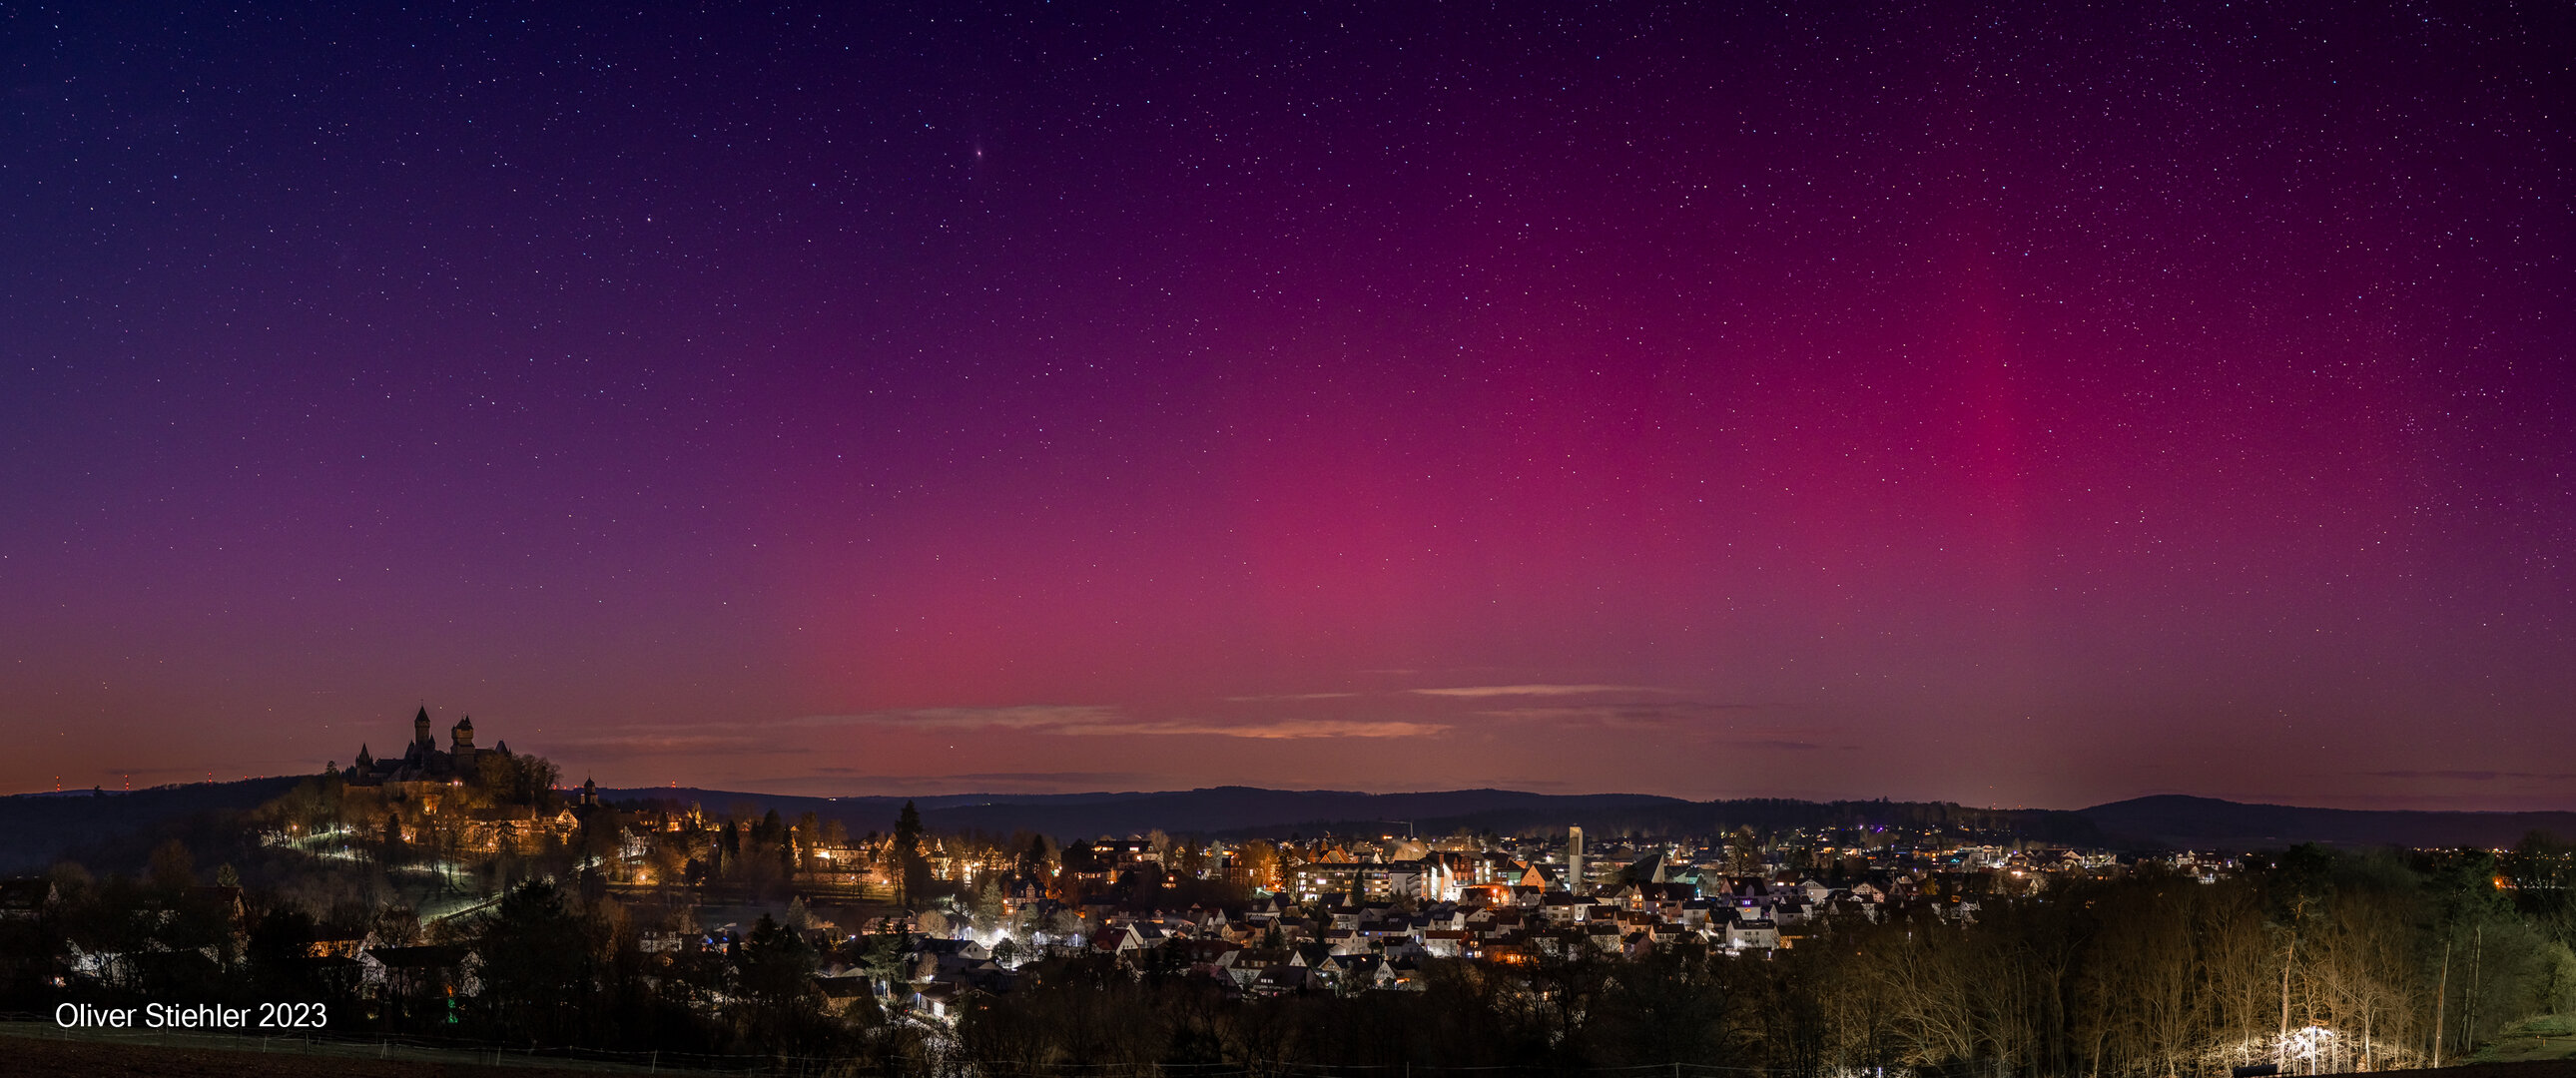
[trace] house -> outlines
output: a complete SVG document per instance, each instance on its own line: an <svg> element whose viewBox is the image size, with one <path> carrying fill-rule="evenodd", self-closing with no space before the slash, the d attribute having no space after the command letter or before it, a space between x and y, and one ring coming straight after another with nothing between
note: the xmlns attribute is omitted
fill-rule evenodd
<svg viewBox="0 0 2576 1078"><path fill-rule="evenodd" d="M1248 923L1262 929L1277 925L1293 908L1293 903L1281 896L1273 895L1247 909L1243 919Z"/></svg>
<svg viewBox="0 0 2576 1078"><path fill-rule="evenodd" d="M1700 932L1678 922L1659 921L1645 926L1641 929L1649 942L1660 946L1700 938Z"/></svg>
<svg viewBox="0 0 2576 1078"><path fill-rule="evenodd" d="M1249 989L1263 972L1275 966L1301 964L1294 952L1285 948L1242 948L1220 954L1214 962L1215 972L1232 980L1238 988Z"/></svg>
<svg viewBox="0 0 2576 1078"><path fill-rule="evenodd" d="M1349 895L1355 892L1365 899L1387 899L1396 895L1393 866L1381 863L1351 862L1312 862L1295 867L1290 874L1290 893L1302 899L1311 901L1330 895Z"/></svg>
<svg viewBox="0 0 2576 1078"><path fill-rule="evenodd" d="M874 985L869 977L848 975L830 976L817 975L814 980L824 999L824 1011L842 1017L853 1017L866 1012L863 1002L874 996Z"/></svg>
<svg viewBox="0 0 2576 1078"><path fill-rule="evenodd" d="M1244 949L1240 944L1222 939L1202 938L1175 941L1171 946L1174 954L1194 972L1217 973L1224 956Z"/></svg>
<svg viewBox="0 0 2576 1078"><path fill-rule="evenodd" d="M1465 930L1443 929L1430 929L1420 933L1419 938L1421 950L1434 957L1445 958L1465 958L1473 948L1471 934Z"/></svg>
<svg viewBox="0 0 2576 1078"><path fill-rule="evenodd" d="M902 1000L909 1011L945 1023L954 1014L956 1001L964 990L962 986L953 982L936 981L912 986Z"/></svg>
<svg viewBox="0 0 2576 1078"><path fill-rule="evenodd" d="M1364 991L1390 989L1395 985L1396 975L1383 958L1372 954L1354 954L1334 957L1317 970L1324 982L1322 986L1344 994L1355 994Z"/></svg>
<svg viewBox="0 0 2576 1078"><path fill-rule="evenodd" d="M364 949L371 934L366 928L355 926L338 926L325 924L316 926L307 944L306 956L317 959L334 958L356 960Z"/></svg>
<svg viewBox="0 0 2576 1078"><path fill-rule="evenodd" d="M1302 994L1314 987L1310 979L1311 970L1303 965L1293 964L1275 964L1264 968L1246 986L1246 991L1256 996L1271 997Z"/></svg>
<svg viewBox="0 0 2576 1078"><path fill-rule="evenodd" d="M376 997L395 1009L410 1013L416 1018L435 1020L442 1011L451 1016L462 999L478 994L481 986L473 974L480 961L466 947L450 945L369 948L360 956L360 982Z"/></svg>
<svg viewBox="0 0 2576 1078"><path fill-rule="evenodd" d="M1101 929L1094 933L1090 941L1090 949L1095 953L1123 957L1144 948L1144 941L1132 925Z"/></svg>
<svg viewBox="0 0 2576 1078"><path fill-rule="evenodd" d="M1575 928L1551 928L1532 931L1527 935L1526 949L1535 954L1550 958L1571 958L1580 955L1589 944L1587 936L1583 930Z"/></svg>
<svg viewBox="0 0 2576 1078"><path fill-rule="evenodd" d="M1766 919L1738 919L1726 926L1725 944L1730 950L1773 949L1780 947L1780 935L1776 924Z"/></svg>
<svg viewBox="0 0 2576 1078"><path fill-rule="evenodd" d="M1380 983L1381 988L1398 991L1424 991L1427 987L1419 960L1412 957L1388 958L1384 966L1385 974Z"/></svg>
<svg viewBox="0 0 2576 1078"><path fill-rule="evenodd" d="M972 940L925 938L916 941L914 948L916 979L953 979L966 971L993 966L991 953L982 945Z"/></svg>
<svg viewBox="0 0 2576 1078"><path fill-rule="evenodd" d="M1665 917L1675 917L1683 906L1699 898L1696 886L1684 882L1638 884L1634 908L1651 911Z"/></svg>
<svg viewBox="0 0 2576 1078"><path fill-rule="evenodd" d="M40 877L0 881L0 920L32 920L42 916L51 906L58 894L52 880Z"/></svg>
<svg viewBox="0 0 2576 1078"><path fill-rule="evenodd" d="M1392 894L1425 902L1454 901L1458 891L1458 883L1450 865L1444 860L1433 858L1393 861L1389 866L1389 887Z"/></svg>

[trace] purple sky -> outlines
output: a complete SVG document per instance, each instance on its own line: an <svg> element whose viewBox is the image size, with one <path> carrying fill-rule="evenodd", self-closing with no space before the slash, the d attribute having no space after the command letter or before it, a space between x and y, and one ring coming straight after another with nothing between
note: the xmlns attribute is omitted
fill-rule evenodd
<svg viewBox="0 0 2576 1078"><path fill-rule="evenodd" d="M2576 137L2576 28L2563 8L2451 3L2326 12L2292 5L1526 9L1509 5L807 8L756 16L512 7L0 10L0 790L300 772L400 745L418 705L603 781L832 793L1270 786L1925 798L2070 807L2158 791L2355 806L2576 808Z"/></svg>

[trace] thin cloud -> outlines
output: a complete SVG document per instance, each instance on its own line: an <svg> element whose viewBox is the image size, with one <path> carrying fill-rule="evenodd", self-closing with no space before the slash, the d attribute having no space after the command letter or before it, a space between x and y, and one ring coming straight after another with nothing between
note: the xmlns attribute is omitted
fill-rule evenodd
<svg viewBox="0 0 2576 1078"><path fill-rule="evenodd" d="M1156 780L1156 776L1132 772L1086 771L1032 772L985 772L936 775L902 775L870 772L854 767L825 766L815 769L814 776L782 776L784 780L828 779L832 781L918 784L929 783L969 783L1071 785L1086 784L1094 786L1133 784Z"/></svg>
<svg viewBox="0 0 2576 1078"><path fill-rule="evenodd" d="M1132 772L1107 772L1065 771L1061 772L993 772L952 774L938 777L954 781L1073 784L1132 784L1154 780L1156 776Z"/></svg>
<svg viewBox="0 0 2576 1078"><path fill-rule="evenodd" d="M905 775L868 772L849 767L822 767L810 772L742 777L725 781L771 792L838 797L908 797L968 794L1021 795L1159 789L1171 786L1167 777L1128 772L988 772L935 775Z"/></svg>
<svg viewBox="0 0 2576 1078"><path fill-rule="evenodd" d="M1407 690L1415 694L1440 697L1473 698L1531 696L1567 696L1618 693L1660 693L1669 691L1650 687L1597 684L1517 684L1510 685L1474 686L1442 688L1420 688Z"/></svg>
<svg viewBox="0 0 2576 1078"><path fill-rule="evenodd" d="M1475 713L1492 718L1571 725L1588 724L1611 726L1663 726L1704 722L1724 715L1759 710L1765 705L1735 703L1673 702L1638 702L1628 703L1496 707Z"/></svg>
<svg viewBox="0 0 2576 1078"><path fill-rule="evenodd" d="M2400 779L2444 779L2474 781L2492 781L2500 779L2553 781L2576 779L2576 773L2487 770L2387 770L2364 773L2372 777Z"/></svg>
<svg viewBox="0 0 2576 1078"><path fill-rule="evenodd" d="M1353 692L1319 692L1317 693L1262 695L1225 697L1224 701L1238 703L1300 701L1350 698L1361 694Z"/></svg>
<svg viewBox="0 0 2576 1078"><path fill-rule="evenodd" d="M798 722L805 725L875 725L948 729L1004 729L1060 736L1211 736L1265 740L1345 737L1380 738L1429 736L1448 730L1447 724L1404 721L1335 720L1301 719L1232 723L1193 719L1137 719L1114 707L1087 705L1022 705L999 707L917 709L838 716L813 716Z"/></svg>
<svg viewBox="0 0 2576 1078"><path fill-rule="evenodd" d="M929 731L1007 731L1018 734L1065 737L1214 737L1266 741L1342 738L1385 739L1427 737L1449 732L1451 724L1399 719L1285 719L1230 721L1195 718L1141 718L1107 705L1012 705L984 707L946 707L808 716L736 727L741 733L710 735L699 726L660 724L625 727L595 736L554 740L552 747L594 762L642 757L759 755L795 751L797 731L821 728L868 728Z"/></svg>
<svg viewBox="0 0 2576 1078"><path fill-rule="evenodd" d="M1035 704L980 707L950 707L880 711L853 714L805 716L791 721L792 725L809 726L869 725L912 726L930 728L954 728L1047 730L1063 727L1114 722L1123 717L1118 708L1102 705L1057 705Z"/></svg>
<svg viewBox="0 0 2576 1078"><path fill-rule="evenodd" d="M1395 738L1430 736L1444 732L1451 727L1443 724L1402 721L1293 720L1263 723L1224 724L1184 721L1116 723L1089 727L1071 727L1055 732L1082 735L1196 735L1268 740L1353 737L1362 738Z"/></svg>

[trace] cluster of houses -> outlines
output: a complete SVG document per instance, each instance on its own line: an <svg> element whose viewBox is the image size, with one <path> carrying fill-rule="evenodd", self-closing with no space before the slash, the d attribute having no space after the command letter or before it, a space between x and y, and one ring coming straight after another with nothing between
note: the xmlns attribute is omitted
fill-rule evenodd
<svg viewBox="0 0 2576 1078"><path fill-rule="evenodd" d="M2001 845L1939 845L1876 832L1798 834L1764 845L1745 832L1707 844L1621 838L1587 849L1581 829L1514 839L1343 838L1178 846L1162 834L1071 843L1049 859L1022 851L927 845L931 874L964 894L943 914L868 919L870 903L890 894L888 846L814 821L711 819L697 807L608 807L587 781L576 795L548 808L462 806L440 825L459 853L580 847L572 864L586 902L623 894L676 917L640 940L649 953L725 949L744 939L755 911L708 906L715 893L695 885L729 876L730 862L753 858L783 870L769 885L842 905L851 932L803 905L756 911L803 932L825 958L817 986L836 1007L863 1000L942 1019L965 994L1009 992L1039 958L1084 958L1135 974L1200 978L1238 997L1418 989L1427 965L1447 959L1513 965L1581 957L1634 958L1677 946L1754 958L1801 944L1825 920L1925 908L1946 919L1972 919L1985 899L2037 892L2054 879L2121 870L2107 854ZM474 960L466 948L377 939L360 928L322 926L307 947L318 978L390 1002L472 995ZM425 710L402 757L382 761L363 750L344 780L418 801L423 812L387 824L417 829L438 818L443 794L510 760L506 748L475 749L469 720L458 723L445 750L434 746ZM1228 881L1245 905L1172 909L1159 896L1192 879ZM50 883L0 881L0 920L33 916L53 900ZM119 981L148 956L80 953L68 974ZM2229 865L2185 853L2173 866L2210 880ZM224 899L244 936L237 890Z"/></svg>
<svg viewBox="0 0 2576 1078"><path fill-rule="evenodd" d="M1070 847L1054 886L1016 878L998 910L937 912L869 920L860 905L851 931L797 902L778 910L683 905L680 922L644 934L646 951L721 950L738 944L761 913L803 932L825 958L815 981L829 1005L843 1009L862 1000L941 1021L973 993L1009 993L1024 977L1049 975L1037 958L1089 958L1091 968L1204 980L1230 995L1248 998L1418 989L1429 963L1452 960L1518 965L1581 957L1634 958L1677 946L1752 958L1800 945L1830 917L1877 919L1918 907L1952 920L1974 918L1982 897L2042 886L2051 878L2118 870L2100 854L1972 848L1896 856L1833 885L1776 863L1745 872L1683 856L1686 846L1615 844L1586 856L1578 831L1565 842L1509 850L1438 848L1408 839L1307 846L1320 860L1293 859L1270 869L1275 885L1238 907L1139 913L1133 892L1097 888L1166 855L1168 845L1143 839L1107 840ZM474 959L466 948L376 940L363 929L322 926L307 947L317 975L358 995L430 1005L474 992ZM604 810L587 788L565 811L574 821L604 813L639 833L705 825L694 813L685 824ZM0 918L33 916L54 896L43 880L0 884ZM84 953L69 973L120 980L141 956ZM1200 853L1206 875L1240 871L1235 851L1221 846ZM595 870L584 874L583 897L596 902L610 893ZM238 891L201 889L223 901L242 932Z"/></svg>
<svg viewBox="0 0 2576 1078"><path fill-rule="evenodd" d="M1341 994L1419 989L1426 964L1446 958L1514 965L1580 957L1635 958L1677 946L1755 958L1798 945L1829 916L1877 919L1917 906L1946 918L1973 918L1979 905L1962 872L1886 872L1839 887L1789 873L1730 875L1667 862L1660 854L1615 866L1610 880L1578 891L1566 883L1565 865L1512 861L1475 865L1434 854L1393 860L1311 862L1282 870L1292 886L1236 909L1191 908L1176 912L1130 913L1105 897L1073 906L1051 899L1018 902L1000 930L946 929L920 934L915 924L869 924L853 937L818 929L818 944L902 928L911 947L890 977L849 962L828 966L819 974L828 996L845 1001L866 996L934 1018L947 1016L965 995L1008 992L1036 958L1088 956L1132 973L1206 979L1229 995L1254 998L1317 992ZM2055 872L2082 870L2081 858L2047 860Z"/></svg>

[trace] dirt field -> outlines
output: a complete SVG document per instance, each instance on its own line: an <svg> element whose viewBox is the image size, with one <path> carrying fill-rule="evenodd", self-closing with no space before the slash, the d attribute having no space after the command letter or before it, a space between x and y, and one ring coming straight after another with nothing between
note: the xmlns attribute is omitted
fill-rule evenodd
<svg viewBox="0 0 2576 1078"><path fill-rule="evenodd" d="M333 1055L306 1055L57 1040L0 1034L0 1073L17 1078L354 1078L600 1078L600 1070L462 1064L449 1062L355 1058ZM2404 1073L2431 1078L2576 1078L2576 1060L2478 1064Z"/></svg>
<svg viewBox="0 0 2576 1078"><path fill-rule="evenodd" d="M2560 1060L2469 1064L2407 1073L2448 1078L2576 1078L2576 1060Z"/></svg>
<svg viewBox="0 0 2576 1078"><path fill-rule="evenodd" d="M263 1078L508 1078L599 1078L600 1071L508 1066L500 1067L420 1061L381 1060L328 1055L305 1055L56 1040L0 1035L0 1073L17 1078Z"/></svg>

